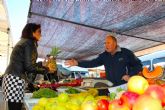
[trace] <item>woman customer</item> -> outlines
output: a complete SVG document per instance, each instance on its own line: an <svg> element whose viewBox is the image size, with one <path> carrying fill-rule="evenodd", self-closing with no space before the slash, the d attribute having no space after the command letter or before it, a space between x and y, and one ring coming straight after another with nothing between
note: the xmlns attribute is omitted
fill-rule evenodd
<svg viewBox="0 0 165 110"><path fill-rule="evenodd" d="M41 36L41 28L40 24L30 23L28 23L24 28L22 31L21 39L20 40L16 45L11 53L10 62L5 72L5 74L3 80L2 88L4 99L8 104L8 106L9 110L21 110L22 106L23 99L24 95L25 82L24 77L25 79L25 72L28 73L44 73L48 70L47 69L38 65L37 65L36 61L38 56L37 51L37 42L40 40Z"/></svg>

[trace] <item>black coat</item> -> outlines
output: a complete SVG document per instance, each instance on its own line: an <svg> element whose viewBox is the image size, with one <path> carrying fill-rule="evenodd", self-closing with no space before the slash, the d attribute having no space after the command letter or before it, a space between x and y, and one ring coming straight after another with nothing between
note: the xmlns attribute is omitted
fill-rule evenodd
<svg viewBox="0 0 165 110"><path fill-rule="evenodd" d="M24 74L25 72L30 73L41 73L45 72L45 68L41 68L41 66L39 66L36 62L38 56L37 49L37 43L36 41L32 39L28 39L22 38L16 45L13 50L11 54L10 61L10 62L5 72L5 74L12 74L17 76L20 77L24 76Z"/></svg>

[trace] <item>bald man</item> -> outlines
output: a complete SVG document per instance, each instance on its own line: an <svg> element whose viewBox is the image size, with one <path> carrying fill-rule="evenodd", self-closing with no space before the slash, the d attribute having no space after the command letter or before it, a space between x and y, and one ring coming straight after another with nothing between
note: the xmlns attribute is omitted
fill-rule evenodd
<svg viewBox="0 0 165 110"><path fill-rule="evenodd" d="M77 66L86 68L90 68L97 67L103 65L104 65L106 73L106 79L112 82L114 87L115 86L116 86L126 83L130 77L137 74L142 71L142 66L141 62L133 53L133 52L125 48L122 48L117 45L117 40L114 36L110 35L107 35L105 41L105 52L99 54L97 58L87 61L78 61L74 59L68 60L65 61L65 65L70 66Z"/></svg>

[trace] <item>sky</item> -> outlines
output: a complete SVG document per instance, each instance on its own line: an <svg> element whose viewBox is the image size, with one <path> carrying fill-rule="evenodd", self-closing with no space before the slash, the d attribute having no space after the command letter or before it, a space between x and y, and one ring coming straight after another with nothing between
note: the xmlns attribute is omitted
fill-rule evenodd
<svg viewBox="0 0 165 110"><path fill-rule="evenodd" d="M21 36L21 33L23 28L27 22L27 18L30 4L30 0L2 0L5 6L7 13L7 17L9 22L10 32L10 37L12 38L13 42L13 46L17 43ZM7 58L0 58L1 62L0 63L1 67L0 68L0 75L3 74L6 68L7 64Z"/></svg>
<svg viewBox="0 0 165 110"><path fill-rule="evenodd" d="M5 2L8 13L8 16L11 33L11 37L13 38L13 44L15 44L20 39L22 30L25 25L27 22L27 18L30 4L30 0L4 0L4 2Z"/></svg>

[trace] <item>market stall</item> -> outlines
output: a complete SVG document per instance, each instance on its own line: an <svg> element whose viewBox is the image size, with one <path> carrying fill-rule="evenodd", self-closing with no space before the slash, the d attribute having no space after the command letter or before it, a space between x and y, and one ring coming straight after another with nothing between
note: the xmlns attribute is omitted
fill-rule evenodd
<svg viewBox="0 0 165 110"><path fill-rule="evenodd" d="M89 3L73 1L67 3L62 1L38 1L32 0L31 5L29 10L28 23L35 22L42 25L42 39L39 43L38 49L39 57L44 58L48 54L54 52L55 49L59 48L61 52L57 56L53 54L53 61L62 61L66 59L74 58L79 60L90 59L95 57L103 51L105 35L109 33L115 34L120 46L130 49L134 52L159 45L164 45L164 27L165 7L164 3L156 2L145 2L142 0L125 3L120 2L116 4L111 2L104 2L100 1L96 2L91 1ZM65 79L61 81L52 83L50 80L48 83L33 83L36 90L29 94L25 94L24 104L27 110L39 110L39 108L46 110L50 109L77 110L95 110L103 106L98 105L104 101L106 104L106 109L111 110L143 110L147 104L153 106L147 106L149 110L161 110L165 105L164 99L165 95L164 81L162 79L164 69L159 67L156 71L151 71L144 67L142 74L139 76L132 77L127 84L115 87L109 82L107 83L105 79L72 79ZM53 71L52 73L56 72L57 68L57 64L53 62L46 66ZM41 93L47 96L38 97L40 96L35 97L37 92L43 90L49 90L49 94ZM79 93L73 93L65 91L69 87L74 87L74 91L79 88ZM98 94L103 89L107 89L106 94ZM67 69L59 68L63 73L68 72ZM52 97L48 96L52 93L57 95ZM67 87L64 89L58 89L61 87ZM156 94L153 97L152 93Z"/></svg>
<svg viewBox="0 0 165 110"><path fill-rule="evenodd" d="M94 88L91 88L87 90L83 90L79 89L76 87L69 90L69 91L65 91L69 89L66 87L60 89L59 92L54 92L58 94L57 95L50 98L48 94L45 94L45 90L42 94L43 95L48 98L45 98L41 97L37 99L33 97L39 96L39 94L36 95L35 93L25 94L24 105L25 103L25 108L28 110L40 110L38 109L47 110L63 108L65 110L88 110L86 109L93 110L98 110L100 107L100 110L105 110L103 109L105 106L106 110L125 110L123 109L130 110L144 110L144 108L147 108L147 110L164 110L163 108L165 105L164 99L165 97L165 86L164 84L158 85L149 85L148 81L143 77L141 76L132 76L128 83L120 86L114 87L109 87L109 92L111 92L107 95L103 95L99 96L98 93L98 89ZM152 106L148 106L149 102L151 104L152 102ZM78 89L78 92L74 92L77 91ZM41 91L40 94L41 95Z"/></svg>

